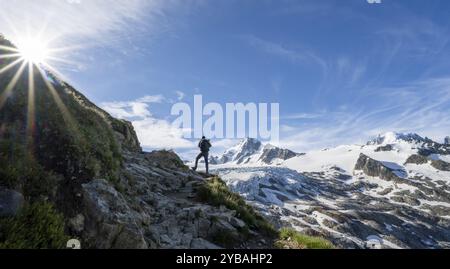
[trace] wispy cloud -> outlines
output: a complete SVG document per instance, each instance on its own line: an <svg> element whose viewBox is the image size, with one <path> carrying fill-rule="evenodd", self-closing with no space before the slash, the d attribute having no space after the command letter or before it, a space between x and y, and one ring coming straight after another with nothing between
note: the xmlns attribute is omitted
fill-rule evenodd
<svg viewBox="0 0 450 269"><path fill-rule="evenodd" d="M161 95L157 95L153 96L145 96L133 101L119 102L105 102L99 105L114 116L120 118L130 119L151 117L152 115L149 109L149 105L152 103L161 103L165 98Z"/></svg>
<svg viewBox="0 0 450 269"><path fill-rule="evenodd" d="M157 95L155 96L146 96L132 101L122 102L106 102L99 105L101 107L115 117L126 119L131 121L135 129L142 146L147 150L154 149L179 149L194 148L194 144L190 141L182 137L186 131L172 126L170 122L166 120L154 117L150 110L152 104L162 103L166 99L161 95Z"/></svg>
<svg viewBox="0 0 450 269"><path fill-rule="evenodd" d="M263 39L253 35L244 35L240 37L251 46L263 52L279 57L283 59L288 60L294 63L304 63L308 64L310 63L314 63L318 65L325 71L327 68L327 64L325 60L324 60L312 51L307 49L302 49L300 50L291 48L281 43L271 41Z"/></svg>
<svg viewBox="0 0 450 269"><path fill-rule="evenodd" d="M294 62L301 61L306 61L306 55L295 51L288 48L281 44L268 41L257 37L252 35L247 35L242 37L248 44L262 51Z"/></svg>
<svg viewBox="0 0 450 269"><path fill-rule="evenodd" d="M180 91L175 91L176 97L177 95L177 100L180 101L181 101L185 98L186 94L184 92Z"/></svg>
<svg viewBox="0 0 450 269"><path fill-rule="evenodd" d="M91 1L80 0L76 1L66 0L42 0L38 1L18 0L0 0L0 5L3 7L0 11L1 24L4 26L2 30L13 37L18 34L29 32L38 32L43 30L45 34L51 38L66 39L74 39L83 40L89 43L93 38L95 41L110 42L115 36L110 34L127 30L134 33L132 26L128 23L137 22L142 19L144 15L155 15L159 13L161 9L161 1L132 0L120 1L95 0Z"/></svg>
<svg viewBox="0 0 450 269"><path fill-rule="evenodd" d="M450 133L450 114L448 110L450 103L450 77L419 80L404 85L368 90L365 97L375 102L372 106L362 107L358 105L362 100L357 100L348 103L346 110L331 111L314 121L305 123L298 127L286 124L287 128L282 128L283 133L281 144L299 151L322 148L351 143L363 143L375 135L389 131L408 132L416 132L420 134L437 140L441 140Z"/></svg>
<svg viewBox="0 0 450 269"><path fill-rule="evenodd" d="M281 119L288 120L292 120L309 119L316 119L321 117L325 115L322 113L294 113L296 114L292 114L281 117Z"/></svg>
<svg viewBox="0 0 450 269"><path fill-rule="evenodd" d="M151 0L40 0L36 1L22 0L0 0L0 32L14 42L21 39L28 35L45 40L50 47L59 49L52 52L53 59L48 60L53 66L66 71L74 72L85 69L85 63L93 62L92 55L87 52L93 48L107 48L101 52L116 51L115 55L111 55L111 64L120 64L119 55L140 51L145 53L133 44L138 39L144 37L148 40L160 32L167 32L170 26L166 13L167 9L176 5L175 1Z"/></svg>

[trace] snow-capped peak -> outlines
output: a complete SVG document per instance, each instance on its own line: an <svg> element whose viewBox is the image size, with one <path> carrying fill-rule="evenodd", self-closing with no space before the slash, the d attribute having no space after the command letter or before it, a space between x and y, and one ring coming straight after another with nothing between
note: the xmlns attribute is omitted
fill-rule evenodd
<svg viewBox="0 0 450 269"><path fill-rule="evenodd" d="M236 145L228 149L219 157L212 157L211 162L212 164L217 163L215 164L233 163L240 164L249 162L251 156L255 155L262 150L262 144L259 140L252 138L247 138L242 140Z"/></svg>
<svg viewBox="0 0 450 269"><path fill-rule="evenodd" d="M255 164L259 163L264 164L271 164L277 160L285 160L297 156L297 153L291 151L286 149L282 149L270 144L264 144L258 140L253 138L246 138L238 143L237 145L230 148L225 151L224 154L219 157L211 157L211 164L223 164L227 163L242 164Z"/></svg>
<svg viewBox="0 0 450 269"><path fill-rule="evenodd" d="M264 147L264 149L268 150L272 149L276 149L277 147L271 144L266 144Z"/></svg>
<svg viewBox="0 0 450 269"><path fill-rule="evenodd" d="M261 147L262 143L258 140L253 138L246 138L239 143L237 147L241 150L240 151L244 153L249 152L249 153L252 152L258 151Z"/></svg>
<svg viewBox="0 0 450 269"><path fill-rule="evenodd" d="M376 137L368 142L367 145L375 145L392 144L399 143L397 142L403 141L411 143L420 143L427 142L428 140L415 133L404 133L390 132L386 132L388 133L381 134Z"/></svg>

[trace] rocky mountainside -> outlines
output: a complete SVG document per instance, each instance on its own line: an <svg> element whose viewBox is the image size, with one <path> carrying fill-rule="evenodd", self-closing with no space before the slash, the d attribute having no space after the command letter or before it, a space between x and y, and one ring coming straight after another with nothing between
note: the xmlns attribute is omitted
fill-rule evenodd
<svg viewBox="0 0 450 269"><path fill-rule="evenodd" d="M238 212L230 209L225 206L218 207L207 203L200 194L202 190L208 187L207 179L200 175L191 171L183 165L181 160L172 152L157 151L150 153L124 153L124 167L119 184L120 188L116 188L103 179L96 179L82 185L81 195L84 210L69 221L69 227L82 238L86 245L93 248L196 248L203 249L228 247L233 248L252 248L271 247L271 236L261 231L260 227L242 220Z"/></svg>
<svg viewBox="0 0 450 269"><path fill-rule="evenodd" d="M303 233L323 236L339 247L348 248L450 248L450 175L449 168L450 162L449 145L441 144L415 134L388 133L380 136L364 145L346 145L324 150L309 152L304 155L291 158L276 166L250 166L236 165L227 167L217 166L211 168L222 177L232 190L241 194L262 213L280 226L290 226Z"/></svg>
<svg viewBox="0 0 450 269"><path fill-rule="evenodd" d="M250 165L258 164L265 165L263 164L269 165L281 162L294 157L300 155L288 149L284 149L268 144L264 145L263 143L256 139L252 138L246 138L239 143L235 146L228 149L220 156L213 156L209 159L211 164L227 164Z"/></svg>
<svg viewBox="0 0 450 269"><path fill-rule="evenodd" d="M208 177L189 170L174 152L158 151L147 153L142 151L132 125L126 121L115 119L92 103L67 83L59 79L49 71L43 70L43 75L35 68L30 73L34 79L34 91L30 95L27 66L20 76L20 64L8 69L3 69L14 61L10 58L0 58L0 163L0 248L65 248L68 238L80 239L82 248L251 248L272 247L276 233L267 221L260 216L237 195L230 192L218 177ZM0 45L12 47L11 43L0 36ZM6 53L0 47L0 54Z"/></svg>

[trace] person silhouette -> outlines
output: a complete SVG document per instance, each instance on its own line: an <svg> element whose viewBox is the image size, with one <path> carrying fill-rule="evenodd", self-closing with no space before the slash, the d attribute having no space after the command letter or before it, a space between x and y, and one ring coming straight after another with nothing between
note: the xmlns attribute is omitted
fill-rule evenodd
<svg viewBox="0 0 450 269"><path fill-rule="evenodd" d="M199 147L201 152L200 152L196 158L194 167L191 168L195 171L196 171L198 166L198 161L203 157L205 161L206 170L206 174L210 173L209 172L208 161L209 150L212 146L209 140L208 140L204 135L200 141L199 140L198 147Z"/></svg>

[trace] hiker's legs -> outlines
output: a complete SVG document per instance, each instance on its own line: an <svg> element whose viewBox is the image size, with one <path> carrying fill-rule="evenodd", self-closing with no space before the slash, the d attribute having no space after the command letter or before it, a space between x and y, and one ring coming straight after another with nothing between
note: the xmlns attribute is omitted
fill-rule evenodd
<svg viewBox="0 0 450 269"><path fill-rule="evenodd" d="M195 165L193 168L193 170L196 170L198 166L198 162L203 155L201 152L196 158Z"/></svg>
<svg viewBox="0 0 450 269"><path fill-rule="evenodd" d="M207 175L209 171L209 169L208 165L209 167L208 158L208 153L206 152L207 153L203 153L203 156L205 160L206 172Z"/></svg>

